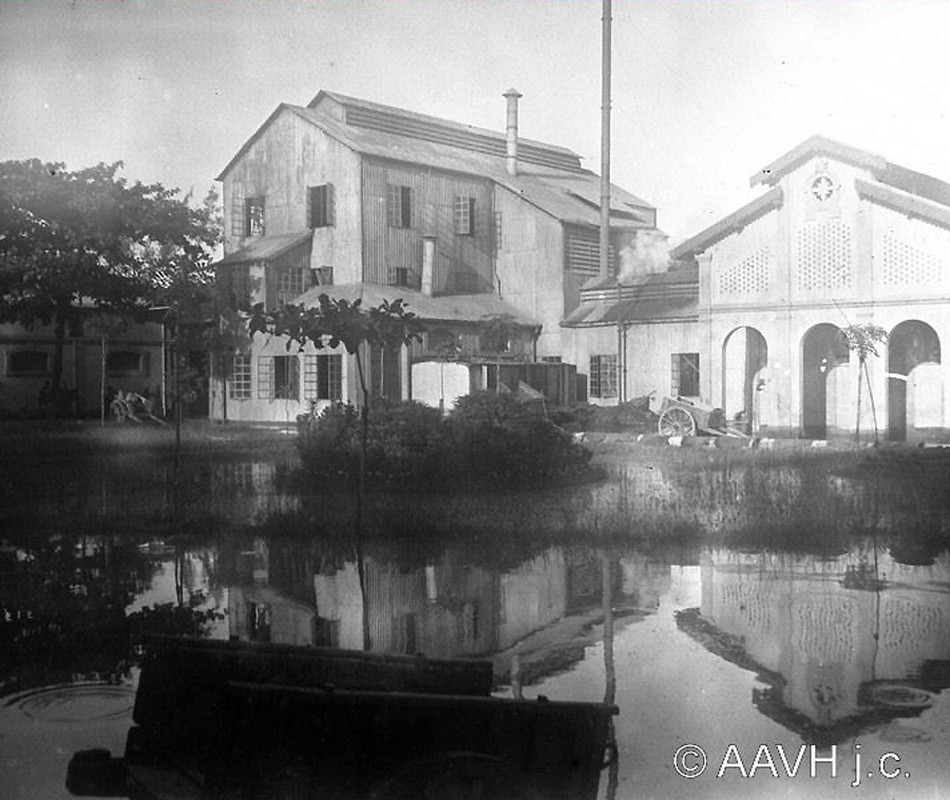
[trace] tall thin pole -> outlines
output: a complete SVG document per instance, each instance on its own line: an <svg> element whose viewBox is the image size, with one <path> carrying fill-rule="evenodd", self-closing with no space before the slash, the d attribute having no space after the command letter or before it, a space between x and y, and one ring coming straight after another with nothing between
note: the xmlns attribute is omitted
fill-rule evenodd
<svg viewBox="0 0 950 800"><path fill-rule="evenodd" d="M603 0L602 55L602 99L601 136L601 169L599 267L600 277L605 279L609 274L609 215L610 193L610 125L611 91L611 0Z"/></svg>

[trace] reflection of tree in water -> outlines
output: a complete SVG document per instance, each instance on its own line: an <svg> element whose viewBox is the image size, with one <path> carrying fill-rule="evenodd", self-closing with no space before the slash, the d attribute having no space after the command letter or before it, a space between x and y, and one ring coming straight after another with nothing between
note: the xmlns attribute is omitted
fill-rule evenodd
<svg viewBox="0 0 950 800"><path fill-rule="evenodd" d="M143 555L133 540L110 535L56 535L33 546L7 547L0 555L0 694L31 686L71 680L75 676L113 678L120 663L129 661L144 634L153 632L198 634L206 630L212 616L190 604L182 608L171 603L126 616L126 609L149 582L156 567L147 555Z"/></svg>

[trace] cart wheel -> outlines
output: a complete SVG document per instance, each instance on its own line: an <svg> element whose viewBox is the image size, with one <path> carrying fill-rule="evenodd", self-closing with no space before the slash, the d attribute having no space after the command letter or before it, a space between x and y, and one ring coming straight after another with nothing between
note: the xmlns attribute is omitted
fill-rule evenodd
<svg viewBox="0 0 950 800"><path fill-rule="evenodd" d="M696 424L694 419L690 413L684 409L678 407L674 407L666 410L661 413L658 424L659 433L664 436L691 436L696 434Z"/></svg>

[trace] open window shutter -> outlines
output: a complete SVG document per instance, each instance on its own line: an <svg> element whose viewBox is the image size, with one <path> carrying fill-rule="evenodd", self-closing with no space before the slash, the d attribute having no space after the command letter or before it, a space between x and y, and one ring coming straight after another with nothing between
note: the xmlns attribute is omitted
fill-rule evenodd
<svg viewBox="0 0 950 800"><path fill-rule="evenodd" d="M326 183L326 190L327 216L327 225L331 226L335 225L335 198L334 187L332 183Z"/></svg>

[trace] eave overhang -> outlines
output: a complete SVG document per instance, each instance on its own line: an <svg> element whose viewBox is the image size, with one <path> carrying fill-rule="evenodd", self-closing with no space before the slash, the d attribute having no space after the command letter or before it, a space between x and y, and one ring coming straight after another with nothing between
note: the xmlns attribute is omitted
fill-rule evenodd
<svg viewBox="0 0 950 800"><path fill-rule="evenodd" d="M784 194L781 187L774 187L764 194L673 249L670 254L672 258L678 260L688 258L702 252L714 244L730 235L740 231L752 222L771 211L782 207L784 200Z"/></svg>
<svg viewBox="0 0 950 800"><path fill-rule="evenodd" d="M950 209L935 204L904 193L859 179L855 179L855 186L859 197L863 198L900 213L908 217L922 220L937 225L946 229L950 229Z"/></svg>

